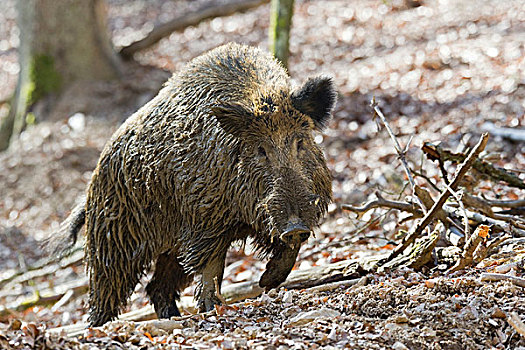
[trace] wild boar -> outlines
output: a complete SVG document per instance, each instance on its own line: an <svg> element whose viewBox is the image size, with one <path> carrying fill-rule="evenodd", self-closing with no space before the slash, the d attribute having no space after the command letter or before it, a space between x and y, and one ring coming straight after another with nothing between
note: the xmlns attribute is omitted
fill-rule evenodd
<svg viewBox="0 0 525 350"><path fill-rule="evenodd" d="M90 310L89 321L92 326L101 325L117 316L142 276L154 264L154 274L146 289L160 319L180 315L176 302L181 291L197 276L196 300L200 311L208 311L221 302L216 295L214 278L222 282L226 253L232 242L251 239L262 255L270 258L259 285L267 289L276 287L284 281L293 267L300 247L323 216L331 199L331 177L321 150L314 140L314 133L324 130L337 98L332 79L323 76L308 79L301 87L292 88L287 71L269 54L256 48L228 43L192 60L183 70L173 75L156 97L134 114L118 129L104 148L90 182L85 199L75 208L55 238L57 251L75 242L82 225L86 226L85 252L90 285L89 300Z"/></svg>

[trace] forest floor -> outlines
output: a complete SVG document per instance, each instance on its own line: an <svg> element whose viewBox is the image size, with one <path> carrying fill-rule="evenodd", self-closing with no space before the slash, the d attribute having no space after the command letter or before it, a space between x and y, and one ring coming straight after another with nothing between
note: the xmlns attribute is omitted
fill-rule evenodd
<svg viewBox="0 0 525 350"><path fill-rule="evenodd" d="M39 248L41 239L57 228L86 188L102 147L123 120L156 93L169 74L158 69L177 71L190 59L220 44L234 41L267 48L268 4L247 12L205 22L169 36L154 47L134 56L142 66L127 62L124 81L74 86L58 104L51 118L28 128L0 158L0 303L0 348L103 349L217 348L282 349L339 348L368 349L525 349L525 335L520 335L509 316L512 312L525 319L525 288L509 281L489 282L479 279L482 272L497 272L518 277L524 277L525 242L502 245L477 265L450 275L430 266L415 270L407 268L368 274L361 283L328 291L279 289L207 314L188 314L169 332L121 320L72 338L48 331L52 328L86 321L87 313L85 286L85 270L81 261L23 282L7 279L43 262L47 255ZM324 74L333 76L340 94L334 117L326 133L317 137L324 147L333 176L334 202L315 236L305 243L294 269L301 270L346 260L383 255L395 247L396 235L415 224L399 212L376 209L358 217L341 209L342 204L360 205L374 197L378 190L387 198L398 199L411 194L401 164L387 132L374 121L369 103L374 96L402 145L411 141L406 154L410 166L441 187L440 170L425 159L420 147L428 140L453 151L464 151L475 144L484 129L498 127L525 128L525 5L523 1L454 0L424 1L420 7L405 7L405 1L338 0L322 1L297 0L291 37L290 75L297 84L309 76ZM109 27L116 47L126 45L144 35L156 21L165 21L205 1L108 0ZM17 33L14 0L2 1L0 19L0 49L0 102L13 93L17 72ZM512 170L525 180L525 143L491 135L483 156L499 167ZM264 266L248 249L230 251L224 285L258 279ZM514 200L525 198L525 191L485 180L475 187L475 194L486 198ZM58 303L27 303L45 292L58 290L62 286L69 286ZM148 304L144 291L147 275L134 293L126 312ZM420 176L415 181L437 197L438 193ZM0 103L0 118L4 116L8 107ZM191 296L194 290L190 287L183 294ZM446 168L452 177L455 166Z"/></svg>

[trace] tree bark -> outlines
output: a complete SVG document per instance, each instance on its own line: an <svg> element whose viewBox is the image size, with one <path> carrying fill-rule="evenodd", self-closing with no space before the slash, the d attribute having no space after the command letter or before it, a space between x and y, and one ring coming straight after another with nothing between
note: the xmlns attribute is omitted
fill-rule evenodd
<svg viewBox="0 0 525 350"><path fill-rule="evenodd" d="M24 127L28 113L36 102L52 95L56 96L73 82L79 80L107 80L117 78L120 72L118 58L110 42L106 28L106 8L103 0L19 0L17 4L18 10L18 25L20 29L20 45L19 52L20 74L9 117L0 125L0 151L9 146L9 139L12 134L18 134Z"/></svg>
<svg viewBox="0 0 525 350"><path fill-rule="evenodd" d="M278 60L282 63L285 68L288 68L289 46L289 39L293 12L294 0L272 0L271 5L269 41L270 43L270 50Z"/></svg>

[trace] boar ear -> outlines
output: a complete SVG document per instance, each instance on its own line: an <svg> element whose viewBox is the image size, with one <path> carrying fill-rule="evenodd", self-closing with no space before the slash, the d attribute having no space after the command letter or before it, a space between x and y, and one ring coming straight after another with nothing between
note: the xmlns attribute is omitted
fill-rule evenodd
<svg viewBox="0 0 525 350"><path fill-rule="evenodd" d="M233 103L224 103L212 107L211 110L212 114L216 117L221 127L228 133L232 134L237 137L241 137L247 130L249 126L250 122L250 114L248 110L243 106L239 104Z"/></svg>
<svg viewBox="0 0 525 350"><path fill-rule="evenodd" d="M291 98L293 106L299 111L311 117L317 129L321 131L326 127L330 118L332 110L336 102L337 94L332 79L329 77L322 77L309 78L303 86L293 92Z"/></svg>

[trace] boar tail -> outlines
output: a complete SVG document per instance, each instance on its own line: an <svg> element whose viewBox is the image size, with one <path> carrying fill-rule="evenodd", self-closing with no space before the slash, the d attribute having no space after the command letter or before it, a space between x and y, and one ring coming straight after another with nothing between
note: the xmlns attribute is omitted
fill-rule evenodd
<svg viewBox="0 0 525 350"><path fill-rule="evenodd" d="M62 222L58 231L54 233L44 241L44 247L50 254L56 257L62 257L68 254L77 242L78 234L85 222L86 210L86 199L83 195L79 200L77 205L76 205L67 219Z"/></svg>

